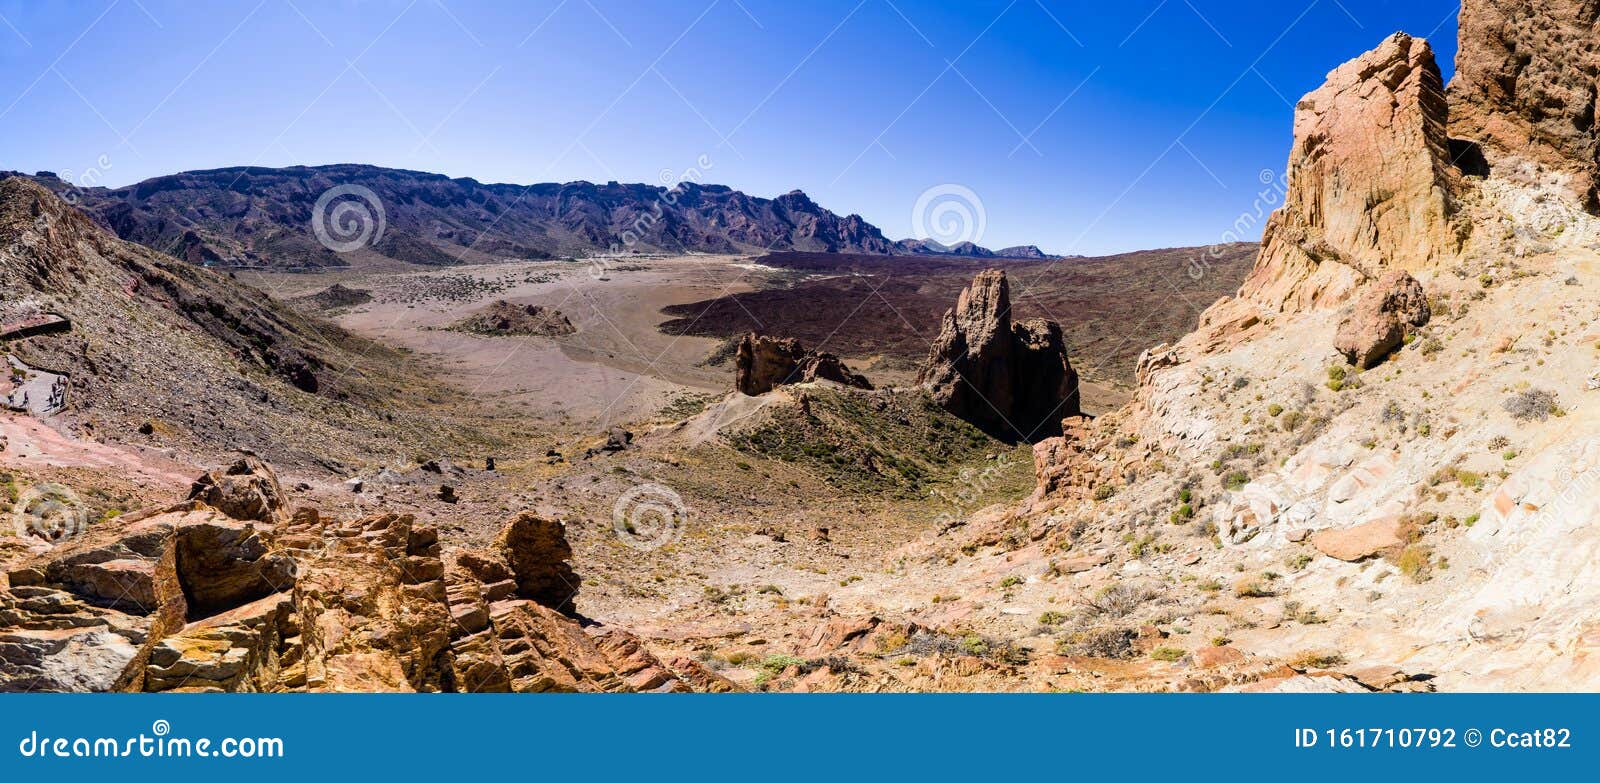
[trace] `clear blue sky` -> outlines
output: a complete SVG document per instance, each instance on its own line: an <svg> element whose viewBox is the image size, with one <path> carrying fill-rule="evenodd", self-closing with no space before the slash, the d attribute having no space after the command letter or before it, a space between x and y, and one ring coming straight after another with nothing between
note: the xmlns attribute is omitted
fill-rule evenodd
<svg viewBox="0 0 1600 783"><path fill-rule="evenodd" d="M988 217L982 245L1038 244L1052 252L1089 254L1214 242L1256 198L1262 170L1280 171L1289 146L1293 102L1333 68L1398 29L1431 38L1448 78L1454 56L1457 3L1452 0L1191 0L923 2L919 0L526 0L257 0L184 3L165 0L0 0L0 168L81 172L107 160L104 182L115 186L175 171L245 164L278 165L361 162L514 183L611 179L657 183L709 159L705 179L768 197L799 187L837 213L858 212L895 239L912 233L912 207L927 188L955 182L977 193Z"/></svg>

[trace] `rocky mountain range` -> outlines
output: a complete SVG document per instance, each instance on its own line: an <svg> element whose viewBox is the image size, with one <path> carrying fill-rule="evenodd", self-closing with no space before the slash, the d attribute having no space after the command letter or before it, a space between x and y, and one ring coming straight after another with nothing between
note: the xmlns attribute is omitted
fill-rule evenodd
<svg viewBox="0 0 1600 783"><path fill-rule="evenodd" d="M476 263L500 259L670 252L738 253L777 250L1050 259L1033 245L993 251L966 242L948 249L932 241L891 241L859 215L840 216L822 207L798 190L768 200L722 186L687 181L669 188L642 184L573 182L530 185L486 184L472 179L362 165L331 165L311 167L237 167L179 173L119 188L77 187L46 171L33 175L35 181L63 195L120 237L200 265L253 268L327 268L392 260L425 265ZM371 241L346 252L336 252L316 236L314 224L332 219L355 222L342 228L368 230ZM336 188L346 188L358 213L336 213L318 199ZM337 233L341 226L324 222L325 230Z"/></svg>

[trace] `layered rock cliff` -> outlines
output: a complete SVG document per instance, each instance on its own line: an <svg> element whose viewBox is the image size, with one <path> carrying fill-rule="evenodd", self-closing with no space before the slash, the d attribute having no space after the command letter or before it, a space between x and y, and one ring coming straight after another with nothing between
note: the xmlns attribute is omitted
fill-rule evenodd
<svg viewBox="0 0 1600 783"><path fill-rule="evenodd" d="M1359 285L1391 268L1417 270L1436 263L1457 251L1463 238L1453 219L1461 175L1452 163L1447 128L1448 112L1440 72L1428 42L1398 32L1372 50L1330 72L1324 85L1301 99L1296 108L1285 203L1269 220L1256 266L1239 294L1270 311L1296 312L1345 302Z"/></svg>

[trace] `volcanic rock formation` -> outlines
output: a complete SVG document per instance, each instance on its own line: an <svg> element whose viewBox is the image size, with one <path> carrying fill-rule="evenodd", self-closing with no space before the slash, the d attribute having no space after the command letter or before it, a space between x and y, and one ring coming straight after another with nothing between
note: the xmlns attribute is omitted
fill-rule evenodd
<svg viewBox="0 0 1600 783"><path fill-rule="evenodd" d="M455 330L493 336L529 335L554 337L574 334L576 330L567 317L559 311L540 305L519 305L503 300L497 300L451 326Z"/></svg>
<svg viewBox="0 0 1600 783"><path fill-rule="evenodd" d="M1305 96L1297 105L1285 203L1268 221L1256 267L1241 289L1241 295L1270 310L1291 312L1333 306L1345 301L1358 285L1390 268L1418 270L1454 253L1462 241L1452 220L1460 174L1452 165L1446 128L1447 108L1440 73L1428 43L1397 32L1375 49L1333 70L1323 86Z"/></svg>
<svg viewBox="0 0 1600 783"><path fill-rule="evenodd" d="M561 523L526 513L516 516L490 549L443 553L436 529L388 512L350 520L327 519L311 508L274 522L230 517L235 510L256 517L258 509L232 503L241 493L204 491L194 500L99 523L83 535L0 566L0 691L724 691L736 689L727 680L684 658L666 665L624 630L583 624L568 614L578 581L565 559L571 555ZM265 463L241 460L248 473L229 471L243 495L278 485ZM196 486L216 489L218 477L209 473Z"/></svg>
<svg viewBox="0 0 1600 783"><path fill-rule="evenodd" d="M796 383L807 383L825 380L856 388L871 389L871 385L865 377L855 373L838 357L830 353L807 350L795 338L774 338L750 332L738 344L736 356L737 372L735 386L739 392L752 396L763 394L778 386Z"/></svg>
<svg viewBox="0 0 1600 783"><path fill-rule="evenodd" d="M1012 322L1008 280L1003 269L981 271L959 296L955 307L945 313L942 326L917 381L929 387L940 406L995 436L1009 440L1035 441L1062 434L1062 418L1080 415L1078 378L1068 359L1059 324L1042 318Z"/></svg>
<svg viewBox="0 0 1600 783"><path fill-rule="evenodd" d="M1597 206L1596 190L1600 167L1595 118L1598 73L1600 69L1600 38L1595 34L1600 8L1593 0L1466 0L1460 11L1460 39L1455 76L1448 89L1451 136L1478 141L1493 162L1517 157L1569 176L1568 189L1593 212Z"/></svg>

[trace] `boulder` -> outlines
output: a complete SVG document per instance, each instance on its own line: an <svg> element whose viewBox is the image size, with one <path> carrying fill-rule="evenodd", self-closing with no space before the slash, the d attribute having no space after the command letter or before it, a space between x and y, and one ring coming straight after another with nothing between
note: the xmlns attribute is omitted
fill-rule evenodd
<svg viewBox="0 0 1600 783"><path fill-rule="evenodd" d="M1446 128L1447 112L1441 76L1429 44L1397 32L1376 48L1330 72L1324 84L1297 103L1284 204L1268 219L1257 263L1239 293L1270 312L1292 312L1336 306L1347 300L1363 280L1377 277L1389 268L1420 269L1452 257L1462 242L1453 218L1461 174L1452 164Z"/></svg>
<svg viewBox="0 0 1600 783"><path fill-rule="evenodd" d="M552 609L567 613L575 612L573 602L581 581L570 565L572 550L566 538L564 522L548 519L532 512L522 512L510 521L495 540L494 549L508 567L515 581L518 595Z"/></svg>
<svg viewBox="0 0 1600 783"><path fill-rule="evenodd" d="M271 468L256 456L247 453L223 471L209 471L198 478L191 487L189 498L206 504L236 519L275 523L288 519L287 498Z"/></svg>
<svg viewBox="0 0 1600 783"><path fill-rule="evenodd" d="M1427 323L1430 317L1430 307L1421 284L1404 270L1390 270L1358 299L1353 311L1341 322L1336 333L1334 347L1353 365L1365 369L1376 365L1402 344L1407 334Z"/></svg>
<svg viewBox="0 0 1600 783"><path fill-rule="evenodd" d="M1310 538L1311 544L1324 555L1348 562L1356 562L1404 546L1403 527L1398 517L1386 517L1345 528L1327 529L1314 532Z"/></svg>
<svg viewBox="0 0 1600 783"><path fill-rule="evenodd" d="M945 313L940 332L919 375L918 383L928 388L938 405L990 434L1006 440L1034 442L1061 435L1062 419L1080 414L1077 375L1069 363L1059 324L1041 318L1013 323L1008 284L1004 270L992 269L980 272L958 298L955 307Z"/></svg>
<svg viewBox="0 0 1600 783"><path fill-rule="evenodd" d="M806 350L800 342L793 338L778 338L760 335L752 332L745 335L738 346L736 354L736 390L750 396L763 394L778 386L796 383L809 383L824 380L855 388L872 389L871 385L864 376L855 373L838 357L830 353Z"/></svg>

